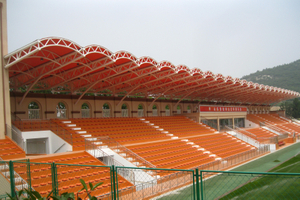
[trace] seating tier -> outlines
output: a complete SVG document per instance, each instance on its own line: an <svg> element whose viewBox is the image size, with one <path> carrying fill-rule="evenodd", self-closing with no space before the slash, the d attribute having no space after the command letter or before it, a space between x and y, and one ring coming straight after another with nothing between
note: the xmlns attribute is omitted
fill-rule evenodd
<svg viewBox="0 0 300 200"><path fill-rule="evenodd" d="M6 135L6 138L1 140L0 141L0 157L4 160L9 160L14 159L25 158L25 153L22 148L21 148L14 142L8 137Z"/></svg>
<svg viewBox="0 0 300 200"><path fill-rule="evenodd" d="M93 167L93 165L98 166L104 166L104 164L86 152L78 152L74 153L68 153L63 155L57 156L49 156L42 158L31 159L30 172L32 179L31 181L32 187L43 195L47 195L52 189L52 182L51 165L45 163L50 163L54 162L58 164L57 167L57 180L59 185L58 188L60 194L66 192L74 192L76 196L76 193L83 187L80 183L79 179L83 179L87 183L92 183L93 185L100 182L103 182L103 184L95 189L96 190L91 194L97 196L108 194L107 195L111 192L111 187L110 172L109 168L103 167ZM27 180L28 170L29 169L25 163L14 163L15 171L25 180ZM118 183L119 189L121 189L133 186L132 184L122 177L118 175ZM88 166L78 166L79 165L90 165ZM83 195L83 192L78 195ZM63 165L59 165L60 162ZM72 166L74 163L76 166ZM33 164L38 163L40 164Z"/></svg>
<svg viewBox="0 0 300 200"><path fill-rule="evenodd" d="M189 141L193 142L197 145L204 148L208 151L209 151L213 154L217 155L219 157L223 158L241 153L249 151L253 149L255 149L256 148L250 145L249 145L244 142L233 137L228 134L222 133L218 133L216 134L208 135L189 138Z"/></svg>

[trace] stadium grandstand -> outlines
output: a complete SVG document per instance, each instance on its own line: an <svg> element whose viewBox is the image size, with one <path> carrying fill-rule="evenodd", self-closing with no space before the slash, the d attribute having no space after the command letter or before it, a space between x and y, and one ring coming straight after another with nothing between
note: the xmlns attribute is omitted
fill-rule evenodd
<svg viewBox="0 0 300 200"><path fill-rule="evenodd" d="M79 178L91 183L104 182L93 191L93 195L103 199L111 199L114 192L125 199L144 199L157 196L174 189L188 185L193 181L184 171L180 174L174 172L181 170L209 169L222 170L277 150L282 146L297 142L300 134L300 122L285 117L284 112L270 112L271 104L298 97L299 93L284 89L255 83L210 72L204 72L198 68L190 68L184 65L175 66L169 61L158 61L147 56L138 58L126 51L111 52L108 48L97 45L81 46L70 40L57 37L42 38L12 52L7 53L6 1L1 0L1 80L2 86L0 90L0 164L3 182L12 183L11 176L15 177L15 190L22 188L30 188L45 196L56 186L58 194L65 192L73 192L77 195L82 195ZM117 180L112 179L115 172L111 172L111 165L140 170L139 173L128 170L119 171ZM14 173L8 174L8 161L11 170L13 165ZM152 169L153 171L141 170L139 169ZM160 190L168 185L168 189Z"/></svg>

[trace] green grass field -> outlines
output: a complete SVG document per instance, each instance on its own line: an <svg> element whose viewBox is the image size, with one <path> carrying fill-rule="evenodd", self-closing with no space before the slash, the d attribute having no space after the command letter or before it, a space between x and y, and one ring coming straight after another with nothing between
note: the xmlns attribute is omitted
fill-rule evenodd
<svg viewBox="0 0 300 200"><path fill-rule="evenodd" d="M251 179L241 186L234 190L228 193L221 198L219 198L223 200L228 199L298 199L300 196L300 192L299 188L300 182L300 175L292 175L289 173L300 173L300 154L281 164L269 171L275 173L285 173L285 175L261 175L257 174L253 175L239 174L239 176L246 178L252 177Z"/></svg>
<svg viewBox="0 0 300 200"><path fill-rule="evenodd" d="M279 176L275 175L271 176L267 176L259 174L235 174L223 173L212 178L208 179L203 182L203 200L209 199L299 199L300 195L300 190L297 188L300 184L300 176L288 176L290 175ZM294 156L300 152L300 143L296 143L292 145L246 164L233 169L232 171L247 172L263 172L286 173L300 173L300 155ZM156 199L167 200L186 200L193 199L194 194L191 186L184 189L173 191ZM208 175L210 174L204 174L204 180Z"/></svg>

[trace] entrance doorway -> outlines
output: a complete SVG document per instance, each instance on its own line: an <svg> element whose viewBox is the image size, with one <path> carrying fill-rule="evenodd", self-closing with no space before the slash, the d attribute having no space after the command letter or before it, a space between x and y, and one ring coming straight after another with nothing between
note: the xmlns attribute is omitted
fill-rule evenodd
<svg viewBox="0 0 300 200"><path fill-rule="evenodd" d="M41 138L37 139L27 139L26 142L27 152L25 153L30 154L47 154L46 148L47 144L47 140L49 139L46 138Z"/></svg>

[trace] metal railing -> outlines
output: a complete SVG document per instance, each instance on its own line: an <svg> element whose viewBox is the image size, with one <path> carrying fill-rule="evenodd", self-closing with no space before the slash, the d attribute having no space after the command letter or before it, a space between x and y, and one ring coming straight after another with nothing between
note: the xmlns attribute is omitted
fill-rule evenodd
<svg viewBox="0 0 300 200"><path fill-rule="evenodd" d="M23 140L22 134L21 134L11 127L10 126L6 124L6 131L9 132L10 136L11 134L11 139L15 142L16 142L18 146L22 148L24 151L25 149L25 145L24 138Z"/></svg>
<svg viewBox="0 0 300 200"><path fill-rule="evenodd" d="M201 117L201 123L206 124L206 125L211 127L212 128L216 129L216 130L220 131L220 127L218 130L218 124L212 120L218 120L216 119L208 119L202 116Z"/></svg>
<svg viewBox="0 0 300 200"><path fill-rule="evenodd" d="M50 120L32 119L24 119L16 118L14 117L15 120L12 120L12 124L18 128L19 130L23 131L27 131L44 130L49 130L50 128Z"/></svg>
<svg viewBox="0 0 300 200"><path fill-rule="evenodd" d="M14 191L19 191L23 189L29 189L34 191L34 187L33 189L30 184L14 170L13 162L11 161L3 161L3 160L0 156L0 169L1 173L10 183L10 191L7 191L7 193L10 193ZM23 161L28 161L26 160L25 160ZM1 187L1 182L0 185ZM17 160L16 162L18 162Z"/></svg>
<svg viewBox="0 0 300 200"><path fill-rule="evenodd" d="M250 144L256 147L259 147L260 143L257 139L256 135L253 134L249 132L246 132L253 137L250 137L240 132L238 128L236 127L232 127L226 126L227 129L226 132L229 131L231 131L235 133L235 135L233 135L233 136L246 142L249 144Z"/></svg>
<svg viewBox="0 0 300 200"><path fill-rule="evenodd" d="M170 116L170 110L165 110L165 116Z"/></svg>
<svg viewBox="0 0 300 200"><path fill-rule="evenodd" d="M144 110L142 109L138 109L138 117L144 117Z"/></svg>
<svg viewBox="0 0 300 200"><path fill-rule="evenodd" d="M63 143L58 149L53 152L56 153L62 148L62 147L66 145L66 143Z"/></svg>
<svg viewBox="0 0 300 200"><path fill-rule="evenodd" d="M68 131L58 124L53 121L55 119L52 119L48 120L18 120L12 121L12 124L21 131L30 131L45 130L49 130L51 131L63 139L67 142L72 145L73 143L73 134ZM16 132L15 137L16 137L21 134L19 134L14 130L12 129L10 130L13 130L12 133ZM18 142L17 143L20 145Z"/></svg>
<svg viewBox="0 0 300 200"><path fill-rule="evenodd" d="M188 199L195 199L196 189L195 174L193 170L170 169L142 168L115 166L111 166L76 164L70 164L56 163L49 161L49 163L41 163L25 161L10 161L5 173L8 174L0 184L1 187L8 185L6 192L15 198L16 192L22 189L16 181L10 181L10 179L16 180L14 175L19 173L22 180L27 180L27 189L36 190L42 197L46 197L52 190L54 196L62 194L66 192L71 193L73 192L75 197L83 199L87 196L85 192L78 192L82 187L79 180L84 179L87 185L102 182L102 184L93 191L91 191L92 196L96 196L99 199L141 199L153 197L166 192L175 195L173 199L182 199L183 196L176 196L177 192L173 190L191 184L191 189L185 190L184 195L191 197ZM125 173L133 175L133 179L129 180L125 179L123 175ZM0 164L7 164L3 161L0 161ZM6 195L0 193L1 197ZM87 158L88 163L92 163Z"/></svg>
<svg viewBox="0 0 300 200"><path fill-rule="evenodd" d="M278 127L275 125L265 122L264 125L266 127L280 134L281 135L288 135L293 133L287 131L283 129Z"/></svg>
<svg viewBox="0 0 300 200"><path fill-rule="evenodd" d="M135 200L142 199L159 199L159 197L155 198L157 196L164 193L166 193L160 197L169 195L171 197L166 199L178 200L187 199L193 200L196 199L196 187L195 174L194 170L170 169L145 168L125 167L116 167L116 178L118 182L119 176L120 175L124 177L122 174L126 173L132 175L132 179L129 181L135 185L125 190L121 188L118 184L116 189L117 199L131 199ZM191 186L187 189L181 190L180 194L179 192L174 190L186 186Z"/></svg>
<svg viewBox="0 0 300 200"><path fill-rule="evenodd" d="M90 109L81 109L81 117L84 118L90 118Z"/></svg>
<svg viewBox="0 0 300 200"><path fill-rule="evenodd" d="M57 109L57 118L64 119L68 118L67 117L67 109Z"/></svg>
<svg viewBox="0 0 300 200"><path fill-rule="evenodd" d="M119 143L113 139L107 136L105 137L94 137L90 139L85 139L88 140L96 146L94 147L100 148L100 150L104 146L114 151L126 159L135 164L141 167L156 168L156 166L151 163L135 153Z"/></svg>
<svg viewBox="0 0 300 200"><path fill-rule="evenodd" d="M40 109L28 109L28 118L31 119L39 119L40 117Z"/></svg>
<svg viewBox="0 0 300 200"><path fill-rule="evenodd" d="M106 117L111 117L110 114L110 109L103 109L102 113L103 111L103 117L108 118Z"/></svg>
<svg viewBox="0 0 300 200"><path fill-rule="evenodd" d="M105 152L100 148L99 148L97 143L88 139L85 139L85 151L86 151L92 155L94 157L100 160L105 164L109 166L115 165L116 166L125 166L119 162L118 161L114 159L114 157L110 155Z"/></svg>
<svg viewBox="0 0 300 200"><path fill-rule="evenodd" d="M270 152L270 145L261 144L257 149L253 149L248 151L237 154L220 159L222 160L218 160L208 163L207 163L192 169L207 170L221 170L226 169L233 166L238 164L249 160L254 158L265 154Z"/></svg>

